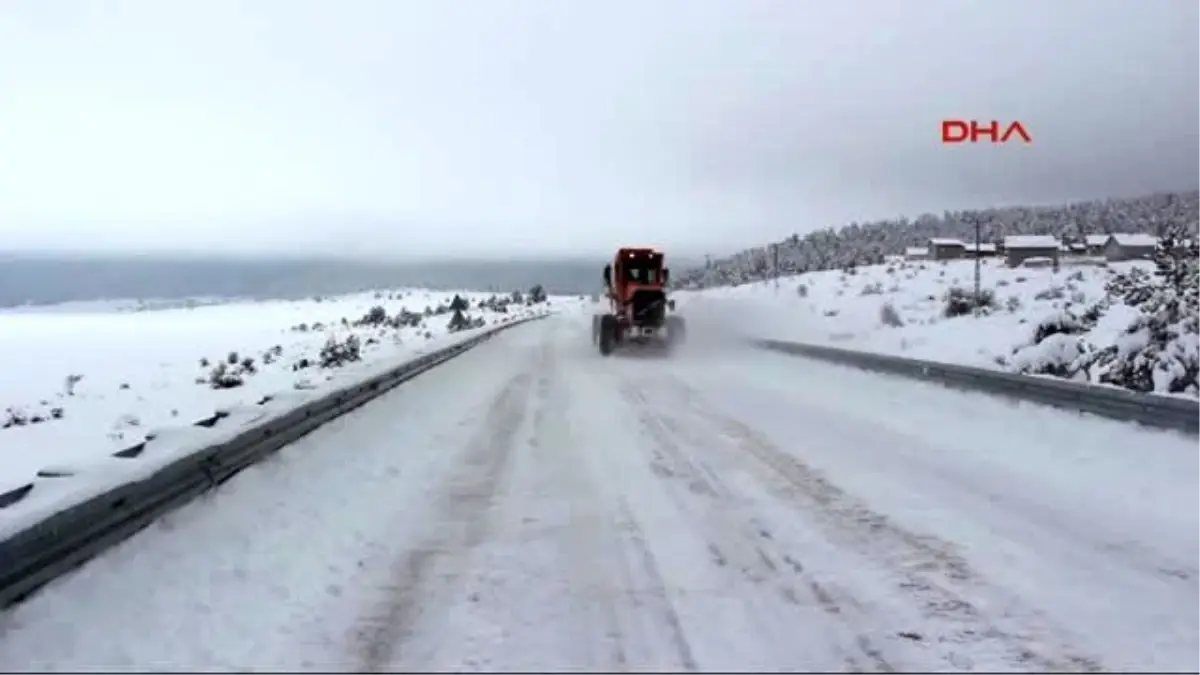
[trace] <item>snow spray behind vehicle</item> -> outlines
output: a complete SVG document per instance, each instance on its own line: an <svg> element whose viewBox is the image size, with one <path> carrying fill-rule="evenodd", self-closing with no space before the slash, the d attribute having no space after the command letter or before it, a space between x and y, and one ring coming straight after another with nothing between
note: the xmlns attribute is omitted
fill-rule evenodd
<svg viewBox="0 0 1200 675"><path fill-rule="evenodd" d="M713 298L681 291L676 297L677 311L686 312L689 326L687 341L676 350L676 357L684 359L702 359L753 348L749 340L765 337L762 332L771 333L769 315L764 308L732 298Z"/></svg>

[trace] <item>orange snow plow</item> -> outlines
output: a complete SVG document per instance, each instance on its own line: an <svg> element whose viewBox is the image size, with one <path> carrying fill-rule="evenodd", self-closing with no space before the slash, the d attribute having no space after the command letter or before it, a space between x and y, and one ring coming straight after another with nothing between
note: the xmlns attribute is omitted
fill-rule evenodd
<svg viewBox="0 0 1200 675"><path fill-rule="evenodd" d="M618 250L611 264L606 265L603 274L609 311L593 316L592 332L593 340L602 355L609 355L619 346L628 344L653 345L668 347L681 343L685 333L685 320L674 313L674 301L667 298L669 271L665 266L665 256L657 249L625 247Z"/></svg>

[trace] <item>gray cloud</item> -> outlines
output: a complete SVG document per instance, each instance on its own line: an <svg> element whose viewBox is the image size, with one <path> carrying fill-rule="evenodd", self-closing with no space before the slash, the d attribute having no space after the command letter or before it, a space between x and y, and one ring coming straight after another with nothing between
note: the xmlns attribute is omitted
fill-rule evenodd
<svg viewBox="0 0 1200 675"><path fill-rule="evenodd" d="M272 250L378 255L598 253L627 242L655 243L691 253L743 245L857 219L1002 203L1046 202L1198 185L1198 6L1185 0L1079 0L960 3L949 0L862 0L846 3L733 0L482 1L469 3L347 0L335 8L316 0L49 3L25 0L0 4L0 63L0 111L0 246L94 249ZM938 122L949 117L1023 121L1035 139L1031 146L942 146Z"/></svg>

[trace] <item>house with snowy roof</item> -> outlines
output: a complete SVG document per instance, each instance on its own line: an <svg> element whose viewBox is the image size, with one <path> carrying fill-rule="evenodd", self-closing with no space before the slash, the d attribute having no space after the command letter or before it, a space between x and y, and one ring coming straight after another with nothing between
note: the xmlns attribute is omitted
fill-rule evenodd
<svg viewBox="0 0 1200 675"><path fill-rule="evenodd" d="M997 255L997 247L996 243L988 242L980 242L977 244L972 241L964 243L964 255L969 258L973 258L978 257L982 258L987 257L993 257Z"/></svg>
<svg viewBox="0 0 1200 675"><path fill-rule="evenodd" d="M1105 246L1107 243L1110 235L1107 232L1102 234L1090 234L1085 236L1084 241L1087 250L1087 254L1096 256L1103 255Z"/></svg>
<svg viewBox="0 0 1200 675"><path fill-rule="evenodd" d="M1010 267L1017 267L1032 259L1047 259L1054 264L1058 263L1060 245L1058 240L1052 235L1009 235L1004 238L1004 245L1006 265Z"/></svg>
<svg viewBox="0 0 1200 675"><path fill-rule="evenodd" d="M961 240L949 238L932 238L928 240L928 249L929 257L934 260L945 260L962 258L965 251L965 244Z"/></svg>
<svg viewBox="0 0 1200 675"><path fill-rule="evenodd" d="M1158 244L1158 238L1151 234L1113 233L1108 235L1103 250L1104 257L1111 262L1145 259L1152 259Z"/></svg>

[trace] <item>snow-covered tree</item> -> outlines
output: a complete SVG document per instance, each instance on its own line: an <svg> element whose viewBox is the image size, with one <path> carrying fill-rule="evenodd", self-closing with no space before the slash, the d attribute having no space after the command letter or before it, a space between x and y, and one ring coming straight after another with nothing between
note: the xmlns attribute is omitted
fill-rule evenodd
<svg viewBox="0 0 1200 675"><path fill-rule="evenodd" d="M1200 310L1197 306L1198 225L1200 221L1200 191L1151 194L1137 198L1092 200L1057 206L1023 206L946 212L820 229L722 257L707 256L704 266L678 272L673 285L684 290L767 280L776 273L772 248L777 246L779 275L784 276L838 268L849 274L859 266L881 263L886 255L901 255L908 246L925 246L930 238L942 237L973 241L977 224L983 242L998 243L1007 235L1049 234L1065 241L1083 241L1087 235L1114 233L1150 233L1161 238L1154 275L1135 270L1114 277L1106 287L1107 298L1089 306L1069 305L1033 326L1026 344L1013 354L1008 366L1020 372L1033 372L1110 383L1139 391L1197 393L1197 374L1200 355ZM1103 314L1117 304L1137 309L1134 318L1117 344L1099 346L1089 343L1088 335ZM947 297L949 313L965 311L964 292ZM808 293L803 282L795 288L802 297Z"/></svg>
<svg viewBox="0 0 1200 675"><path fill-rule="evenodd" d="M1115 275L1106 285L1106 298L1082 311L1066 309L1045 318L1036 326L1028 345L1015 351L1011 364L1018 372L1046 374L1111 384L1139 392L1178 393L1197 394L1200 368L1200 252L1194 242L1184 245L1170 233L1159 244L1154 259L1156 270L1152 275L1135 268L1126 273ZM1115 343L1098 347L1086 340L1086 334L1097 325L1099 317L1116 304L1138 310Z"/></svg>
<svg viewBox="0 0 1200 675"><path fill-rule="evenodd" d="M537 284L530 289L527 294L527 304L535 304L545 302L547 298L546 292L541 284Z"/></svg>
<svg viewBox="0 0 1200 675"><path fill-rule="evenodd" d="M912 219L903 217L868 223L852 223L839 229L825 228L803 235L795 234L779 242L771 242L721 258L710 255L702 267L680 271L673 285L679 288L698 288L739 284L768 278L774 274L772 246L778 245L779 274L790 275L825 269L841 269L882 262L885 255L902 253L907 246L924 246L930 238L943 237L973 241L976 223L980 226L982 241L999 243L1006 235L1027 234L1052 234L1064 240L1081 240L1085 235L1117 232L1167 234L1195 238L1200 220L1200 190L1180 193L1159 193L1131 199L1108 199L1074 203L1060 206L1012 207L945 212L941 215L924 214Z"/></svg>

